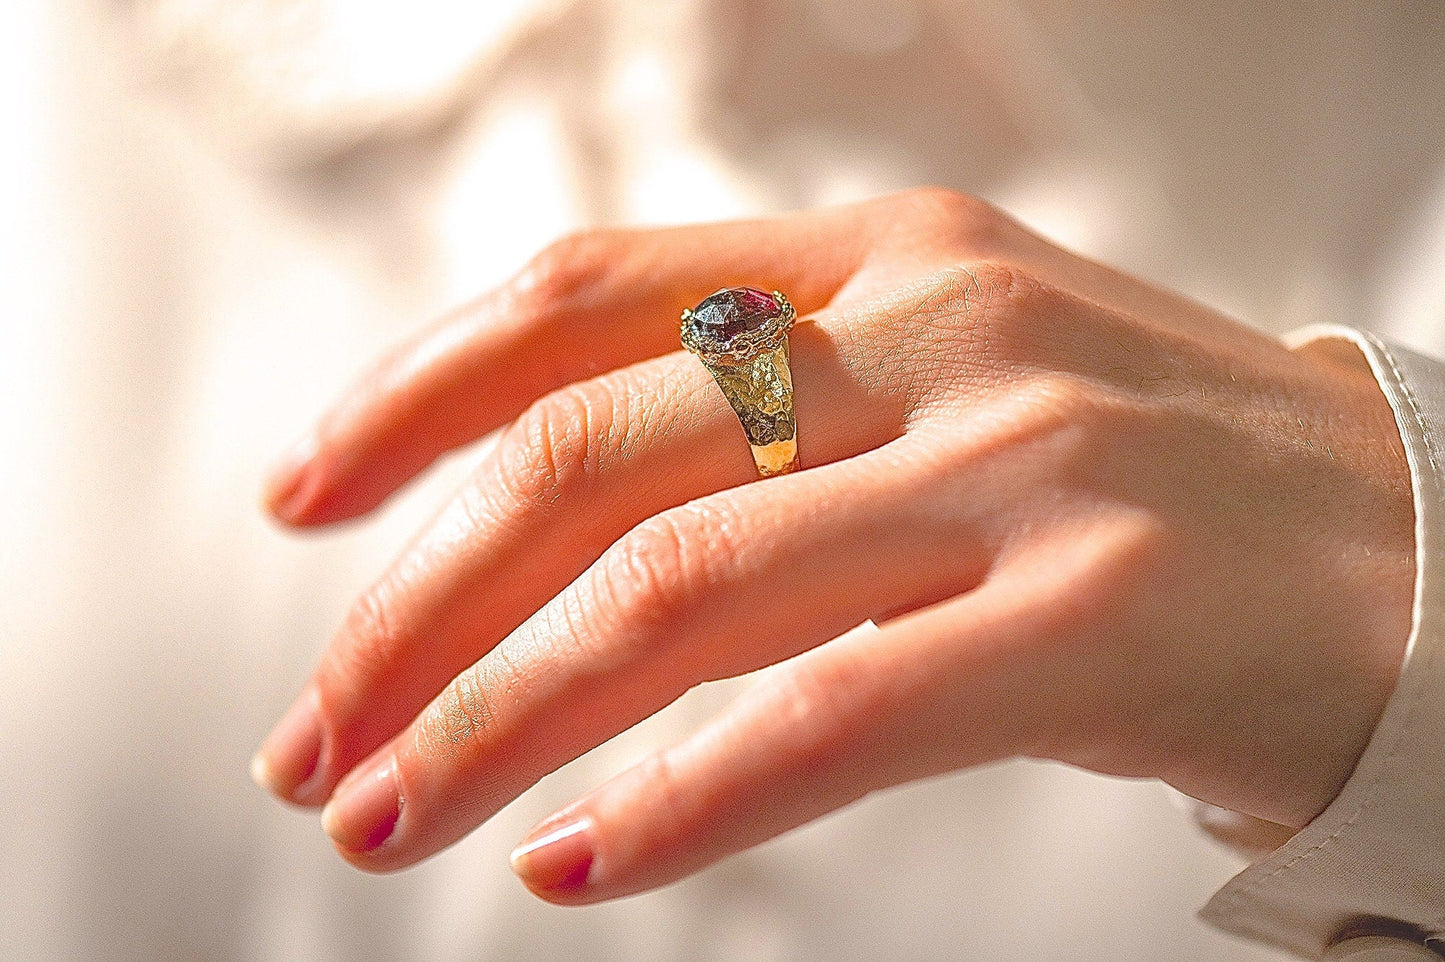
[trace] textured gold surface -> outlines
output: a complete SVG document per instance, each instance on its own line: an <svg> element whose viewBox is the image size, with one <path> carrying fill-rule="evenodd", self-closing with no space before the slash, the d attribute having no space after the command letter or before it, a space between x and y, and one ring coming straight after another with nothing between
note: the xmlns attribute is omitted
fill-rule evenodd
<svg viewBox="0 0 1445 962"><path fill-rule="evenodd" d="M703 357L703 361L714 377L740 421L753 452L760 474L766 476L788 472L797 469L796 440L792 380L789 365L789 346L786 338L781 344L740 363L729 363L720 359Z"/></svg>
<svg viewBox="0 0 1445 962"><path fill-rule="evenodd" d="M751 449L761 477L789 473L798 469L796 439L777 441L767 445L753 445Z"/></svg>

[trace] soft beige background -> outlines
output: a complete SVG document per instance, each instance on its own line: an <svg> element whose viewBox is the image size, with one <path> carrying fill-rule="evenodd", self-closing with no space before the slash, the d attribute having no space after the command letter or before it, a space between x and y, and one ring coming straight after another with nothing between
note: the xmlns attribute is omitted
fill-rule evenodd
<svg viewBox="0 0 1445 962"><path fill-rule="evenodd" d="M1363 324L1439 354L1445 332L1421 319L1445 316L1445 13L1440 3L1145 3L792 0L473 2L466 0L6 0L0 7L0 808L0 956L6 959L871 960L1264 960L1278 957L1207 931L1191 914L1238 865L1203 839L1158 785L1107 780L1054 766L1015 763L895 791L659 893L589 910L555 910L527 896L506 870L505 853L534 819L721 704L729 686L713 686L552 778L453 850L404 875L373 879L343 866L310 816L281 809L246 780L249 751L292 696L344 608L466 469L465 455L370 522L324 538L286 539L253 508L263 464L371 355L441 309L495 281L556 233L587 223L680 221L826 203L930 181L981 193L1076 247L1181 288L1273 331L1320 319Z"/></svg>

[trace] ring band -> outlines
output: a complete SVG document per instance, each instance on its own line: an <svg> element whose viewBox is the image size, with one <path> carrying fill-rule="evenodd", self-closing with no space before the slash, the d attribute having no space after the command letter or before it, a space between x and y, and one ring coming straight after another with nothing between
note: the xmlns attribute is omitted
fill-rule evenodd
<svg viewBox="0 0 1445 962"><path fill-rule="evenodd" d="M698 357L712 375L742 425L761 478L798 470L798 459L788 336L797 314L785 296L775 290L771 295L751 287L722 289L682 313L681 342Z"/></svg>

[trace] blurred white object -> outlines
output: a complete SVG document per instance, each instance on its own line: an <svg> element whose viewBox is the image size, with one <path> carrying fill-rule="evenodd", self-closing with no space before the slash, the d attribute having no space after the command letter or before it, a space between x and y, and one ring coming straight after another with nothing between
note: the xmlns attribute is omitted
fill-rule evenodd
<svg viewBox="0 0 1445 962"><path fill-rule="evenodd" d="M279 159L339 150L378 131L414 132L444 121L485 79L486 70L522 34L564 11L571 0L405 0L136 0L102 9L119 34L117 48L130 57L135 75L172 99L205 134Z"/></svg>

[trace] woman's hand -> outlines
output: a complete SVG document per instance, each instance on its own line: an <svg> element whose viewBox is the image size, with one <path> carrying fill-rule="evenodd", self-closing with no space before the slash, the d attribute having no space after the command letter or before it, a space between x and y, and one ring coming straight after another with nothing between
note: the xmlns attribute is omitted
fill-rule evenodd
<svg viewBox="0 0 1445 962"><path fill-rule="evenodd" d="M1196 798L1288 826L1303 826L1336 794L1360 756L1396 680L1410 621L1414 543L1408 472L1392 414L1368 371L1344 352L1289 350L1198 305L1051 246L983 202L927 189L844 208L748 223L582 234L551 247L510 283L412 342L366 378L272 481L271 510L297 527L363 515L442 453L507 424L494 452L431 529L358 601L303 694L257 756L257 777L297 804L328 804L323 821L345 858L370 871L403 868L458 840L551 771L658 710L696 684L791 659L700 733L641 762L540 825L513 861L532 890L554 902L591 902L662 885L886 786L1014 755L1056 759L1108 773L1160 777ZM802 317L790 336L802 472L759 481L738 421L703 366L677 345L677 313L720 287L743 284L786 292ZM881 629L836 636L871 617Z"/></svg>

